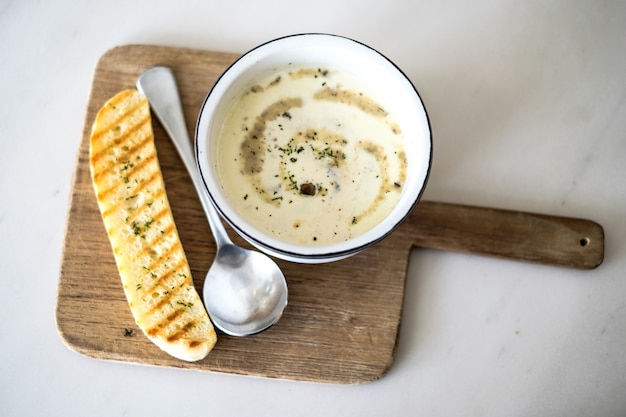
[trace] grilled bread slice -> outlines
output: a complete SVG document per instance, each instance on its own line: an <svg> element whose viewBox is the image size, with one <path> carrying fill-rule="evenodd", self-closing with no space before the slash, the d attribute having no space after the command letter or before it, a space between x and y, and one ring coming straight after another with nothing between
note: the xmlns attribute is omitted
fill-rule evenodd
<svg viewBox="0 0 626 417"><path fill-rule="evenodd" d="M100 211L108 234L127 300L136 323L150 340L168 354L185 361L196 361L205 357L216 343L216 333L199 296L194 287L188 263L172 215L155 147L148 100L135 89L122 91L108 101L99 111L94 122L90 139L90 169Z"/></svg>

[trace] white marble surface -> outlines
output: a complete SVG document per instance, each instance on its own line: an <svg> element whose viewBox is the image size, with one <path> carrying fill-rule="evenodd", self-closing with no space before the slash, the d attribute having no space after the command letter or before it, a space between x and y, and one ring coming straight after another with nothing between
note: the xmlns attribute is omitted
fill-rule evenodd
<svg viewBox="0 0 626 417"><path fill-rule="evenodd" d="M626 3L620 0L490 1L281 1L60 1L2 0L0 4L0 223L2 265L0 316L0 416L270 415L275 416L339 415L518 416L626 416ZM606 232L606 258L596 271L579 271L427 250L414 250L411 260L397 359L386 378L360 386L324 385L110 363L85 358L65 348L57 334L54 314L61 252L71 182L94 65L108 48L121 44L146 43L243 52L258 43L284 34L318 30L346 35L370 44L397 62L420 90L430 113L435 141L434 167L425 199L591 218L602 224Z"/></svg>

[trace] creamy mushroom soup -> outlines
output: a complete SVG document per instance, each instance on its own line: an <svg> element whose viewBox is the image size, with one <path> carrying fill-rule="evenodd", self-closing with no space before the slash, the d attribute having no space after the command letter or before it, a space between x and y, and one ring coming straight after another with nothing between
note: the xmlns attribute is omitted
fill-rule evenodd
<svg viewBox="0 0 626 417"><path fill-rule="evenodd" d="M405 181L407 165L402 131L383 105L367 94L367 87L356 83L353 77L331 69L289 67L246 89L234 101L221 128L214 161L220 183L227 197L242 217L259 230L291 243L312 245L333 243L350 239L372 228L388 215L399 200Z"/></svg>

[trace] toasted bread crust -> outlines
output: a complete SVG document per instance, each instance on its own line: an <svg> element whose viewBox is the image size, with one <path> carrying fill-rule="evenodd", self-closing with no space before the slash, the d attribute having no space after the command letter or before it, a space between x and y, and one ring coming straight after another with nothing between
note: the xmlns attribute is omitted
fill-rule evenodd
<svg viewBox="0 0 626 417"><path fill-rule="evenodd" d="M105 103L96 116L90 140L90 166L93 183L103 221L108 234L128 302L136 323L150 340L167 353L182 360L195 361L204 358L216 343L216 334L193 283L190 270L172 215L154 143L148 100L136 90L124 90Z"/></svg>

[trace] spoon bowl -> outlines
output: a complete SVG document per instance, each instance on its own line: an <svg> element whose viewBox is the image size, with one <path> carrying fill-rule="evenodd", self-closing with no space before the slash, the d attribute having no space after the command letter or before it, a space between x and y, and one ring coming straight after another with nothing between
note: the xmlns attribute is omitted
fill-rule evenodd
<svg viewBox="0 0 626 417"><path fill-rule="evenodd" d="M282 313L286 299L286 291L277 290L277 286L283 279L282 274L273 261L267 256L255 251L250 251L231 244L221 246L217 254L216 260L209 271L204 289L206 295L205 303L217 328L228 328L230 334L241 335L251 335L271 326ZM223 279L215 278L226 276L230 279ZM219 298L211 295L219 294Z"/></svg>
<svg viewBox="0 0 626 417"><path fill-rule="evenodd" d="M228 236L219 216L202 187L184 120L182 106L175 79L171 70L166 67L154 67L144 72L137 80L137 89L146 96L153 111L165 129L176 148L193 182L208 220L217 248L216 257L206 276L203 292L205 307L215 326L225 333L234 336L246 336L258 333L270 327L279 320L287 304L288 290L284 275L276 263L269 257L259 252L245 249L234 245Z"/></svg>

